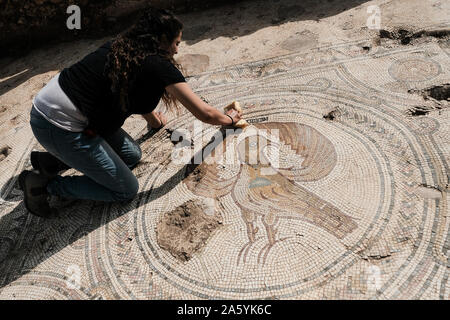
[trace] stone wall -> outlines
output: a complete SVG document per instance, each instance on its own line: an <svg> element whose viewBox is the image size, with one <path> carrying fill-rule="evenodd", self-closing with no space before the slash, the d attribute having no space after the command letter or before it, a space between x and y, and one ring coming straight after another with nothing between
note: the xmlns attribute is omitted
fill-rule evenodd
<svg viewBox="0 0 450 320"><path fill-rule="evenodd" d="M149 4L158 7L166 8L178 13L202 9L224 3L224 0L98 0L94 1L84 0L0 0L0 41L1 45L0 56L19 56L25 54L31 49L44 44L90 37L99 37L119 32L131 24L142 8ZM74 4L81 8L81 29L69 30L65 24L71 14L67 12L67 8Z"/></svg>

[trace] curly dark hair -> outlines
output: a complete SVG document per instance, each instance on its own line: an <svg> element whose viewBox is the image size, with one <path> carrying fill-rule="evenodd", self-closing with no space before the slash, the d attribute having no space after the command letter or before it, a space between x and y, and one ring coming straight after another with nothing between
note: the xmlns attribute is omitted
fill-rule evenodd
<svg viewBox="0 0 450 320"><path fill-rule="evenodd" d="M151 55L158 55L168 60L178 68L180 67L168 52L160 48L162 43L170 43L179 35L184 25L175 17L173 13L167 10L152 7L148 7L136 23L127 30L116 37L112 43L110 51L107 56L107 61L105 65L105 73L112 82L111 88L112 92L118 96L118 102L125 113L129 108L128 92L132 87L139 69L145 58ZM166 90L161 98L167 107L176 106L176 100Z"/></svg>

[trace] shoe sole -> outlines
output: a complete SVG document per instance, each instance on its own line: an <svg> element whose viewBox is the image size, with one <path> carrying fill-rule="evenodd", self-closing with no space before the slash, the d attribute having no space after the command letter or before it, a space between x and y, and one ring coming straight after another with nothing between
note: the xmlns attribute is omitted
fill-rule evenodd
<svg viewBox="0 0 450 320"><path fill-rule="evenodd" d="M23 171L19 176L19 184L20 188L23 192L24 196L24 202L25 206L29 212L35 214L28 206L28 192L26 191L25 184L25 180L29 172L25 171Z"/></svg>
<svg viewBox="0 0 450 320"><path fill-rule="evenodd" d="M19 179L19 185L21 189L22 191L23 189L24 199L24 203L27 210L34 215L40 217L45 218L49 218L52 216L50 215L42 215L35 212L29 208L28 203L28 193L25 187L25 183L26 177L32 172L28 171L23 171L19 176L18 181Z"/></svg>

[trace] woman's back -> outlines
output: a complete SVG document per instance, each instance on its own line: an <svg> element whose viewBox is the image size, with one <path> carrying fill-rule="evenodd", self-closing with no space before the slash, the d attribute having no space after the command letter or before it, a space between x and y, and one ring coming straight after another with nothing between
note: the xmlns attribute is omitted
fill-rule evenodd
<svg viewBox="0 0 450 320"><path fill-rule="evenodd" d="M79 108L88 118L94 107L97 111L104 109L110 109L113 103L113 95L111 89L111 81L104 73L104 69L108 53L111 47L111 42L107 42L100 47L83 58L83 59L62 71L59 77L59 83L62 89L78 109Z"/></svg>
<svg viewBox="0 0 450 320"><path fill-rule="evenodd" d="M62 71L59 78L59 84L68 97L81 112L89 118L90 126L100 132L113 131L120 127L128 116L133 113L140 114L148 113L154 110L159 102L166 86L172 83L186 81L180 71L169 61L157 55L150 55L144 61L129 89L129 105L125 113L120 106L118 94L113 94L111 87L112 82L105 73L105 66L108 54L111 49L111 42L107 42L93 52L87 55L83 59Z"/></svg>

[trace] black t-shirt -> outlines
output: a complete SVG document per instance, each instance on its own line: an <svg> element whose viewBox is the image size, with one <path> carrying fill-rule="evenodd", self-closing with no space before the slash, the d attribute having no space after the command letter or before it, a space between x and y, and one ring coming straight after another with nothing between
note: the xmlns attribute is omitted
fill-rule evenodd
<svg viewBox="0 0 450 320"><path fill-rule="evenodd" d="M132 114L144 114L153 111L158 104L167 85L186 81L180 71L169 61L158 55L149 56L144 61L133 85L129 90L128 96L130 104L127 113L123 112L118 102L118 95L111 93L111 81L104 72L106 57L111 47L111 42L109 41L93 52L87 55L83 59L62 71L59 77L59 83L62 89L74 104L89 120L89 127L100 134L108 134L114 132L122 126L126 118Z"/></svg>

